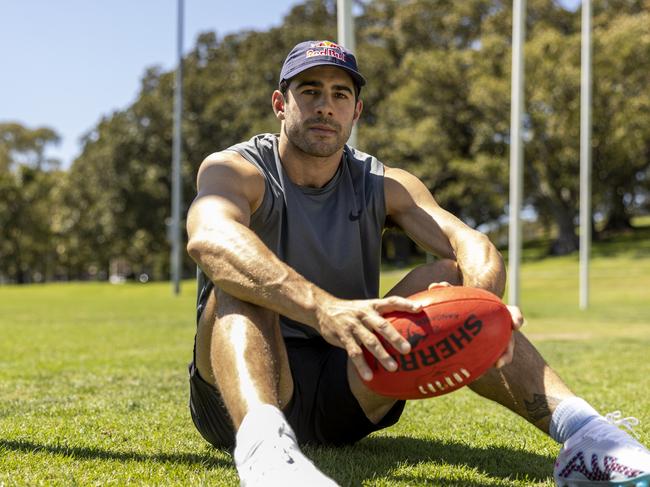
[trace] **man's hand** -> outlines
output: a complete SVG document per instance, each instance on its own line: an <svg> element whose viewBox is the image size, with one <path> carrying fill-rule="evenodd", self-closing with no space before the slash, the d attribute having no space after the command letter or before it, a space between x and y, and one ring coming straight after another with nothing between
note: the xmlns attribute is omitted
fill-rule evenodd
<svg viewBox="0 0 650 487"><path fill-rule="evenodd" d="M503 355L499 358L495 364L495 368L500 368L511 363L514 355L515 338L514 333L511 337L507 348ZM520 309L516 306L509 305L507 306L512 318L512 326L514 332L518 330L524 325L524 319Z"/></svg>
<svg viewBox="0 0 650 487"><path fill-rule="evenodd" d="M372 372L364 358L362 346L372 353L387 370L392 371L397 370L397 364L385 349L373 331L380 335L398 351L403 354L409 353L411 349L410 344L382 315L388 312L397 311L416 313L422 310L422 303L412 301L401 297L394 296L386 298L366 300L347 300L333 299L319 306L318 314L319 332L327 342L346 350L349 357L363 379L367 381L371 380L373 376Z"/></svg>

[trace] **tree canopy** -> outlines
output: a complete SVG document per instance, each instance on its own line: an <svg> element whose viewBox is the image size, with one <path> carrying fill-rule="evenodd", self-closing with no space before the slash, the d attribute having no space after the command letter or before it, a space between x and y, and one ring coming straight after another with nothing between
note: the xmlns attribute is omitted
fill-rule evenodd
<svg viewBox="0 0 650 487"><path fill-rule="evenodd" d="M420 177L441 204L473 226L506 224L508 197L511 37L511 3L498 0L364 0L356 2L357 57L368 82L362 93L365 108L359 126L358 148L376 155L387 164L405 168ZM0 279L23 282L41 279L106 276L112 261L123 260L135 275L143 272L160 279L168 274L173 88L175 74L152 66L143 73L139 95L128 108L108 114L83 138L82 152L67 171L60 170L57 161L46 159L47 147L58 142L59 134L47 127L30 129L15 123L0 123ZM244 31L223 36L211 31L201 35L184 59L184 95L182 173L185 211L194 197L196 172L201 161L209 154L263 132L278 132L270 101L284 57L295 44L306 39L336 38L335 0L307 0L291 9L280 26L264 31ZM650 93L647 89L650 60L650 0L595 0L593 39L593 199L596 231L629 229L632 217L650 210ZM525 203L554 238L551 252L566 253L575 250L579 183L580 12L566 11L558 2L528 0L525 54ZM185 263L188 275L193 267L188 258Z"/></svg>

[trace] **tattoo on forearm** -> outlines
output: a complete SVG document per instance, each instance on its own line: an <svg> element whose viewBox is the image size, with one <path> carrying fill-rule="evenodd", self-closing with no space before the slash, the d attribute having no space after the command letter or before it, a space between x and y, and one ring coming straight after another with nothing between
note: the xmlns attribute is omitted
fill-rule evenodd
<svg viewBox="0 0 650 487"><path fill-rule="evenodd" d="M532 401L524 400L528 415L528 416L532 422L536 422L551 416L553 411L561 401L560 399L540 394L534 394Z"/></svg>

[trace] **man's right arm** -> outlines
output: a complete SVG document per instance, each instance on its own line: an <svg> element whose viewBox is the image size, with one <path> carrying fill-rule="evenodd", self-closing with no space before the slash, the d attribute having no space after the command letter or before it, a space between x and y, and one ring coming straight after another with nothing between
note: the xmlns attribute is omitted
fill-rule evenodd
<svg viewBox="0 0 650 487"><path fill-rule="evenodd" d="M314 316L317 300L325 298L324 292L300 277L297 273L278 259L249 227L251 213L261 204L264 193L264 178L257 169L235 153L218 153L210 156L201 164L197 179L198 193L188 212L187 224L188 238L188 252L212 282L224 291L239 299L268 308L273 300L275 311L287 311L299 321L315 327Z"/></svg>
<svg viewBox="0 0 650 487"><path fill-rule="evenodd" d="M421 305L400 297L366 300L343 300L336 298L306 279L276 256L249 227L251 214L260 206L265 191L264 178L255 167L238 154L229 151L210 155L201 165L197 178L198 194L191 206L187 216L188 253L216 286L236 298L271 310L314 328L330 343L345 349L363 377L369 379L372 375L363 357L361 344L371 351L387 369L395 369L396 365L371 330L377 331L399 350L408 352L409 344L380 314L394 310L418 312Z"/></svg>

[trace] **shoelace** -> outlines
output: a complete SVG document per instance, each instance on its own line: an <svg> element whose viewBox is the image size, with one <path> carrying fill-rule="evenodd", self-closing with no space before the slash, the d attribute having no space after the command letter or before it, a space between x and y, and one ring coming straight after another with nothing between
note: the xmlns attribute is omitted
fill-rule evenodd
<svg viewBox="0 0 650 487"><path fill-rule="evenodd" d="M617 427L617 428L624 427L634 438L639 439L638 435L634 429L635 426L638 426L639 420L635 417L622 417L621 411L615 411L610 413L606 414L605 419L611 424Z"/></svg>

